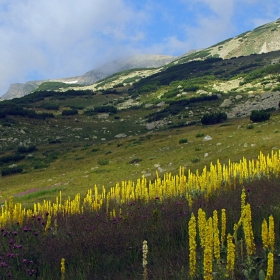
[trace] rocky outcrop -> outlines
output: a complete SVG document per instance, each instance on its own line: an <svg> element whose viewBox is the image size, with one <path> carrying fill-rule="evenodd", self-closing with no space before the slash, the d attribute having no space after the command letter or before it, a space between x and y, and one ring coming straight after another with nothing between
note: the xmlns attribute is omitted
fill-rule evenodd
<svg viewBox="0 0 280 280"><path fill-rule="evenodd" d="M280 97L280 92L265 92L264 94L258 95L253 96L253 95L248 96L247 100L240 103L234 103L230 106L232 107L226 111L228 118L243 117L249 116L253 110L264 110L272 108L277 109L279 109Z"/></svg>

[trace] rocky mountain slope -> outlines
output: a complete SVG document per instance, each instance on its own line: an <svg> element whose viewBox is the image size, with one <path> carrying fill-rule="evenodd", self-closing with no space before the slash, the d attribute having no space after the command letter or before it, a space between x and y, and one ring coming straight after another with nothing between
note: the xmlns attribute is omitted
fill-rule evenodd
<svg viewBox="0 0 280 280"><path fill-rule="evenodd" d="M178 59L175 63L181 63L192 60L197 59L204 59L211 56L220 57L224 59L228 59L233 57L246 56L253 54L257 54L266 53L274 51L280 50L280 19L277 20L258 27L250 31L245 32L233 38L230 38L207 48L206 49L195 52L190 55Z"/></svg>
<svg viewBox="0 0 280 280"><path fill-rule="evenodd" d="M121 58L105 64L100 67L90 71L81 76L61 79L55 79L40 81L33 81L22 84L12 84L7 93L2 96L3 99L11 99L15 97L20 97L25 95L36 89L38 86L44 82L62 82L71 85L91 85L114 74L125 70L137 68L158 68L157 70L153 71L142 69L142 73L137 72L122 79L118 82L121 82L126 79L130 79L136 76L139 78L146 77L154 74L168 67L178 64L184 63L195 60L202 60L211 57L218 57L226 59L254 54L268 53L269 52L280 50L280 19L277 19L276 21L260 26L251 31L245 32L237 36L218 43L204 50L190 51L179 57L156 55L137 55L126 58Z"/></svg>
<svg viewBox="0 0 280 280"><path fill-rule="evenodd" d="M67 78L55 79L44 80L38 81L30 81L26 83L20 83L12 84L9 88L7 92L1 98L5 100L24 96L35 90L40 84L47 82L62 82L68 84L74 84L87 85L92 84L99 80L103 79L115 73L126 70L130 69L139 68L156 68L164 65L172 61L177 58L173 56L157 55L141 54L143 55L136 55L128 57L117 59L111 62L107 63L80 76Z"/></svg>

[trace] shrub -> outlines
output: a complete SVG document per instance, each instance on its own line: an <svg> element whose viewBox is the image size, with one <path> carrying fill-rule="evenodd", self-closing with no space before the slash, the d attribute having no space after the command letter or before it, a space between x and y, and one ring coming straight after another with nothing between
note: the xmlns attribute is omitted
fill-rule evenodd
<svg viewBox="0 0 280 280"><path fill-rule="evenodd" d="M253 111L252 111L250 116L250 120L254 122L260 122L268 120L270 117L270 113L265 111L266 110L255 110Z"/></svg>
<svg viewBox="0 0 280 280"><path fill-rule="evenodd" d="M76 115L78 114L78 110L76 109L73 109L69 110L63 110L62 113L63 116Z"/></svg>
<svg viewBox="0 0 280 280"><path fill-rule="evenodd" d="M101 165L108 165L109 164L109 160L104 158L102 158L98 160L98 164Z"/></svg>
<svg viewBox="0 0 280 280"><path fill-rule="evenodd" d="M179 144L183 144L188 142L187 138L183 138L179 140Z"/></svg>
<svg viewBox="0 0 280 280"><path fill-rule="evenodd" d="M44 103L40 105L39 108L42 108L48 110L59 110L59 105L57 104L48 103Z"/></svg>
<svg viewBox="0 0 280 280"><path fill-rule="evenodd" d="M227 114L222 112L216 112L212 113L208 113L204 114L201 120L201 123L205 125L209 125L223 122L223 121L227 120Z"/></svg>
<svg viewBox="0 0 280 280"><path fill-rule="evenodd" d="M18 152L21 153L29 153L35 151L37 149L35 145L31 146L28 146L30 147L24 146L19 146L18 148Z"/></svg>
<svg viewBox="0 0 280 280"><path fill-rule="evenodd" d="M200 132L199 132L196 134L196 138L203 137L204 135L204 133Z"/></svg>
<svg viewBox="0 0 280 280"><path fill-rule="evenodd" d="M98 106L94 108L94 112L99 113L110 113L114 114L117 113L117 108L113 106Z"/></svg>
<svg viewBox="0 0 280 280"><path fill-rule="evenodd" d="M25 156L18 154L13 154L15 155L11 155L5 156L0 158L0 164L3 163L14 162L19 161L25 158Z"/></svg>
<svg viewBox="0 0 280 280"><path fill-rule="evenodd" d="M1 171L1 175L4 176L10 175L18 173L20 173L24 170L20 167L16 166L17 167L3 168Z"/></svg>
<svg viewBox="0 0 280 280"><path fill-rule="evenodd" d="M192 158L191 161L192 163L196 163L200 161L200 159L196 157L194 158Z"/></svg>
<svg viewBox="0 0 280 280"><path fill-rule="evenodd" d="M248 124L247 127L247 129L253 129L254 127L254 125L252 124Z"/></svg>

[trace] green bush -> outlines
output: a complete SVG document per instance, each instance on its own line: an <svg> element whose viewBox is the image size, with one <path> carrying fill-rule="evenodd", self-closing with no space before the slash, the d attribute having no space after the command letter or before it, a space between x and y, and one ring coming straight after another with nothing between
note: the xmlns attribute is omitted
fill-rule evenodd
<svg viewBox="0 0 280 280"><path fill-rule="evenodd" d="M113 106L98 106L94 108L94 112L99 113L110 113L114 114L117 113L117 108Z"/></svg>
<svg viewBox="0 0 280 280"><path fill-rule="evenodd" d="M76 115L78 114L78 110L76 109L73 109L69 110L63 110L62 113L63 116Z"/></svg>
<svg viewBox="0 0 280 280"><path fill-rule="evenodd" d="M109 160L104 158L102 158L98 160L98 164L100 165L104 165L102 166L107 165L109 164Z"/></svg>
<svg viewBox="0 0 280 280"><path fill-rule="evenodd" d="M23 155L17 154L13 154L15 155L11 155L5 156L0 158L0 164L4 164L6 163L19 161L25 158L25 156Z"/></svg>
<svg viewBox="0 0 280 280"><path fill-rule="evenodd" d="M260 122L264 121L269 120L270 116L270 113L265 111L266 110L255 110L251 112L250 116L250 120L254 122Z"/></svg>
<svg viewBox="0 0 280 280"><path fill-rule="evenodd" d="M183 144L188 142L187 138L183 138L179 140L179 144Z"/></svg>
<svg viewBox="0 0 280 280"><path fill-rule="evenodd" d="M199 132L196 134L196 138L203 137L204 135L204 133L200 132Z"/></svg>
<svg viewBox="0 0 280 280"><path fill-rule="evenodd" d="M43 103L38 107L41 108L48 110L59 110L59 105L57 104L47 103Z"/></svg>
<svg viewBox="0 0 280 280"><path fill-rule="evenodd" d="M18 173L20 173L24 170L20 167L16 166L17 167L3 168L1 171L1 175L4 176L10 175Z"/></svg>
<svg viewBox="0 0 280 280"><path fill-rule="evenodd" d="M192 163L196 163L200 161L200 159L196 157L194 158L192 158L191 161Z"/></svg>
<svg viewBox="0 0 280 280"><path fill-rule="evenodd" d="M21 153L29 153L35 151L37 149L35 145L31 146L28 146L30 147L24 146L19 146L18 148L18 152Z"/></svg>
<svg viewBox="0 0 280 280"><path fill-rule="evenodd" d="M253 129L254 127L254 125L252 124L248 124L247 127L247 129Z"/></svg>
<svg viewBox="0 0 280 280"><path fill-rule="evenodd" d="M204 125L208 125L220 123L226 120L227 120L227 114L222 112L216 112L212 113L208 113L204 114L201 120L201 123Z"/></svg>

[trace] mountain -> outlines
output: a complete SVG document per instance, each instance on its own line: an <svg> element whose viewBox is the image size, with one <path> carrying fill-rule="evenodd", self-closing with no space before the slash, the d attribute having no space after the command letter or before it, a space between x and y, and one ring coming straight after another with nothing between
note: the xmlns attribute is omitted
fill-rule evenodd
<svg viewBox="0 0 280 280"><path fill-rule="evenodd" d="M56 79L52 79L37 81L30 81L26 83L21 83L11 84L7 92L1 98L5 100L24 96L35 90L40 84L47 82L60 82L72 85L87 85L92 84L99 80L103 79L115 73L126 70L137 68L156 68L164 65L178 58L173 56L159 55L142 54L123 58L117 59L111 62L105 64L97 68L87 72L81 76L66 78Z"/></svg>
<svg viewBox="0 0 280 280"><path fill-rule="evenodd" d="M2 95L2 99L10 99L23 96L35 90L40 84L48 82L61 82L66 84L64 88L68 86L91 85L112 75L126 70L139 68L142 71L134 71L134 74L122 75L121 79L115 79L114 83L107 83L106 88L111 87L119 83L123 83L128 80L136 81L164 70L175 65L197 60L203 60L210 57L215 57L225 59L256 54L267 53L280 50L280 19L277 19L276 21L260 26L251 31L245 32L233 38L228 39L218 43L205 49L196 51L192 50L179 57L159 55L136 55L124 58L117 59L85 73L81 76L59 79L53 79L38 81L32 81L22 84L12 84L6 94ZM45 90L48 85L44 85ZM94 85L91 89L95 89ZM100 84L95 85L100 86Z"/></svg>
<svg viewBox="0 0 280 280"><path fill-rule="evenodd" d="M233 38L229 38L210 47L205 49L194 52L192 54L179 58L176 62L183 63L192 60L200 59L204 59L211 56L216 57L220 57L224 59L228 59L233 57L246 56L253 54L257 54L266 53L274 51L280 50L280 19L278 19L270 23L265 24L256 28L251 31L245 32Z"/></svg>

